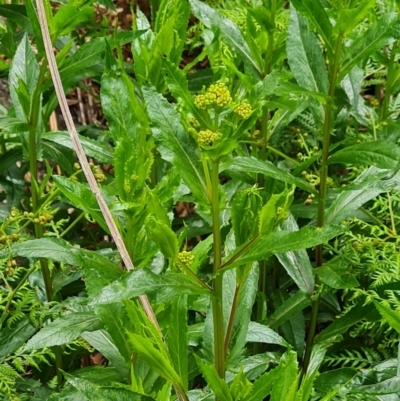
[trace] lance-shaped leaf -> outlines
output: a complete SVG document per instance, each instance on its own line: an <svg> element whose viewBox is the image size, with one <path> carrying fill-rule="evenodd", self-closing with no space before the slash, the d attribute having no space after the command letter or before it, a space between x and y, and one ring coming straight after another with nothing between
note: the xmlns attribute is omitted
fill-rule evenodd
<svg viewBox="0 0 400 401"><path fill-rule="evenodd" d="M106 116L109 123L109 128L114 140L116 141L123 138L133 138L137 140L138 121L134 113L134 109L132 105L128 86L127 88L126 81L121 77L113 77L107 74L103 74L101 82L101 101L104 113ZM128 85L132 85L131 81L128 81Z"/></svg>
<svg viewBox="0 0 400 401"><path fill-rule="evenodd" d="M331 42L332 38L332 26L330 22L327 14L320 1L308 0L292 0L291 3L295 6L296 10L302 14L310 20L316 28L323 39L324 43L327 48L329 53L332 53L333 50Z"/></svg>
<svg viewBox="0 0 400 401"><path fill-rule="evenodd" d="M338 369L325 372L318 376L314 383L314 387L319 391L325 393L329 393L326 398L328 400L334 397L337 392L342 388L351 382L354 377L358 372L356 368L342 368Z"/></svg>
<svg viewBox="0 0 400 401"><path fill-rule="evenodd" d="M297 355L294 351L288 350L282 357L278 368L280 372L276 380L273 385L273 389L271 395L271 401L293 400L298 387L298 381L299 377L298 372Z"/></svg>
<svg viewBox="0 0 400 401"><path fill-rule="evenodd" d="M400 147L392 142L381 140L375 140L377 141L366 142L347 147L334 153L328 160L329 163L347 163L356 166L361 166L372 165L384 169L392 169L397 166L400 155Z"/></svg>
<svg viewBox="0 0 400 401"><path fill-rule="evenodd" d="M107 331L103 330L98 330L91 332L85 332L81 334L82 338L90 344L94 348L102 354L110 362L111 366L113 366L126 378L129 371L128 364L127 364Z"/></svg>
<svg viewBox="0 0 400 401"><path fill-rule="evenodd" d="M94 194L87 185L74 181L66 177L60 176L53 177L54 182L57 187L66 198L76 207L80 208L93 217L94 220L107 232L109 231L107 225L101 212Z"/></svg>
<svg viewBox="0 0 400 401"><path fill-rule="evenodd" d="M112 163L113 159L113 152L111 148L104 145L99 142L81 135L78 135L84 149L86 155L94 158L100 162L105 163ZM41 138L64 146L70 149L74 150L74 148L69 135L68 132L60 131L55 132L49 132L42 134Z"/></svg>
<svg viewBox="0 0 400 401"><path fill-rule="evenodd" d="M364 20L369 11L370 8L374 6L376 0L363 0L357 2L357 6L353 8L343 9L338 13L338 17L337 22L333 30L335 35L341 35L345 36L353 31L354 28L363 20Z"/></svg>
<svg viewBox="0 0 400 401"><path fill-rule="evenodd" d="M388 41L392 35L395 26L397 22L397 17L396 13L385 13L378 21L371 25L369 27L362 35L358 35L346 52L344 60L339 72L338 78L339 82L343 79L346 74L351 70L353 66L358 64L366 59L370 54L388 44Z"/></svg>
<svg viewBox="0 0 400 401"><path fill-rule="evenodd" d="M233 401L233 399L228 386L224 380L220 378L214 366L206 363L196 356L197 364L203 376L207 383L211 388L214 392L217 398L222 401Z"/></svg>
<svg viewBox="0 0 400 401"><path fill-rule="evenodd" d="M287 45L287 54L290 67L299 85L311 91L326 93L328 92L328 79L321 47L315 35L308 29L306 21L302 16L298 14L292 6L290 14L290 23L288 28Z"/></svg>
<svg viewBox="0 0 400 401"><path fill-rule="evenodd" d="M300 291L299 290L296 294L290 297L278 307L268 320L268 326L275 329L292 317L298 313L311 304L311 300L309 295Z"/></svg>
<svg viewBox="0 0 400 401"><path fill-rule="evenodd" d="M250 322L246 338L246 342L264 343L269 344L275 344L283 346L288 348L288 343L278 334L273 330L266 326L256 322Z"/></svg>
<svg viewBox="0 0 400 401"><path fill-rule="evenodd" d="M18 47L13 59L9 75L10 96L15 110L16 117L22 121L28 121L30 110L32 97L38 81L39 75L39 67L35 57L35 55L31 48L27 35L24 35ZM22 96L25 98L23 102Z"/></svg>
<svg viewBox="0 0 400 401"><path fill-rule="evenodd" d="M94 305L99 304L107 304L122 300L140 296L140 295L157 293L157 299L162 302L172 298L177 295L186 294L202 294L210 292L192 281L183 274L169 273L161 275L157 275L153 273L148 269L142 268L130 272L126 274L120 279L115 281L101 290L98 295L91 300L90 304Z"/></svg>
<svg viewBox="0 0 400 401"><path fill-rule="evenodd" d="M185 107L192 113L195 118L199 121L200 125L210 129L212 129L212 123L210 118L208 114L200 111L194 104L194 99L189 91L188 87L188 83L184 74L178 67L171 63L168 59L164 59L163 63L164 77L170 91L176 99L180 99Z"/></svg>
<svg viewBox="0 0 400 401"><path fill-rule="evenodd" d="M171 306L171 310L169 322L169 330L167 340L168 348L170 352L172 362L181 379L181 380L186 392L188 388L188 336L187 313L187 295L182 295L174 299Z"/></svg>
<svg viewBox="0 0 400 401"><path fill-rule="evenodd" d="M254 303L258 289L259 275L258 263L254 263L247 277L246 281L242 287L239 295L239 299L234 321L231 337L229 354L227 363L234 365L236 364L239 358L241 359L246 342L250 341L249 336L250 331L249 326Z"/></svg>
<svg viewBox="0 0 400 401"><path fill-rule="evenodd" d="M193 14L208 28L214 31L219 31L220 36L229 48L236 52L238 56L256 77L260 79L262 68L257 65L249 47L244 38L238 26L232 21L224 17L218 12L206 4L198 0L190 0Z"/></svg>
<svg viewBox="0 0 400 401"><path fill-rule="evenodd" d="M227 257L225 259L223 266L231 268L240 265L254 261L265 259L271 255L276 254L310 248L320 244L325 243L336 236L346 231L342 226L326 226L322 228L315 228L307 226L295 232L282 231L278 231L270 235L256 237Z"/></svg>
<svg viewBox="0 0 400 401"><path fill-rule="evenodd" d="M145 362L161 376L173 384L180 386L182 389L181 379L177 373L172 365L170 360L158 349L154 345L152 341L137 334L128 333L129 338L134 352L138 354Z"/></svg>
<svg viewBox="0 0 400 401"><path fill-rule="evenodd" d="M290 13L290 23L288 29L288 34L286 43L288 60L292 72L300 86L308 90L313 97L309 100L315 120L322 125L324 113L321 103L317 101L313 94L321 93L326 94L328 91L328 79L323 56L320 44L314 34L309 30L305 19L292 7Z"/></svg>
<svg viewBox="0 0 400 401"><path fill-rule="evenodd" d="M101 329L102 325L97 316L92 312L74 312L58 318L46 326L30 339L25 346L25 350L44 348L68 343L78 338L84 331L95 331Z"/></svg>
<svg viewBox="0 0 400 401"><path fill-rule="evenodd" d="M300 249L302 250L288 252L283 254L278 254L276 255L278 259L287 272L297 285L301 291L312 295L314 288L314 279L312 271L312 266L307 253L305 249ZM291 214L288 219L283 223L282 228L285 231L291 231L295 232L299 230L296 221Z"/></svg>
<svg viewBox="0 0 400 401"><path fill-rule="evenodd" d="M370 167L362 172L351 184L340 192L334 200L330 207L326 210L325 219L326 224L336 224L350 217L354 216L354 212L361 206L369 200L374 198L381 193L389 189L391 184L391 180L381 180L387 176L387 171L378 169L374 167Z"/></svg>
<svg viewBox="0 0 400 401"><path fill-rule="evenodd" d="M197 143L186 131L180 122L180 117L173 105L168 103L164 97L156 92L154 88L148 87L144 87L143 92L152 126L152 130L158 150L164 160L169 162L176 167L185 183L193 193L196 201L205 204L209 203L206 196L206 186L202 168L200 164L200 156Z"/></svg>
<svg viewBox="0 0 400 401"><path fill-rule="evenodd" d="M316 343L322 342L330 338L348 331L350 327L358 323L371 316L375 313L377 317L379 316L372 304L362 305L362 303L358 303L345 314L336 320L329 326L320 333L316 338Z"/></svg>
<svg viewBox="0 0 400 401"><path fill-rule="evenodd" d="M25 343L37 330L30 320L28 315L27 315L10 327L3 327L0 331L0 361L3 361L5 357L9 356L13 353Z"/></svg>
<svg viewBox="0 0 400 401"><path fill-rule="evenodd" d="M77 389L80 394L88 401L154 401L154 399L148 396L134 392L126 388L121 387L103 386L85 379L63 372L64 375L70 385ZM76 397L72 399L77 399Z"/></svg>
<svg viewBox="0 0 400 401"><path fill-rule="evenodd" d="M290 184L294 184L298 187L306 191L318 195L315 189L305 181L292 175L286 171L279 168L270 162L257 159L253 157L236 157L231 161L221 167L221 170L228 170L233 172L237 172L255 174L261 174Z"/></svg>

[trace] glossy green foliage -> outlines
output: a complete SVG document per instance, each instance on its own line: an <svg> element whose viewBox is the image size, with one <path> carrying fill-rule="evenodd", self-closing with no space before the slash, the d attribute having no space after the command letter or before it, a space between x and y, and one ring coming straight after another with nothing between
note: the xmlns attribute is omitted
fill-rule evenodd
<svg viewBox="0 0 400 401"><path fill-rule="evenodd" d="M132 5L132 27L116 30L92 1L70 0L56 6L45 0L44 7L64 91L71 97L77 92L80 106L96 104L96 119L71 102L78 135L99 189L92 192L76 159L74 142L64 128L50 129L50 117L59 105L47 64L36 3L30 0L22 4L0 4L0 75L7 78L11 103L0 107L0 399L47 400L263 401L400 400L398 334L400 330L399 217L400 138L399 5L396 1L254 0L245 1L149 0L149 8ZM127 270L120 252L122 242L135 268ZM105 217L97 202L102 197L112 213ZM110 237L109 220L115 221L120 237ZM114 9L112 1L102 0L103 7Z"/></svg>

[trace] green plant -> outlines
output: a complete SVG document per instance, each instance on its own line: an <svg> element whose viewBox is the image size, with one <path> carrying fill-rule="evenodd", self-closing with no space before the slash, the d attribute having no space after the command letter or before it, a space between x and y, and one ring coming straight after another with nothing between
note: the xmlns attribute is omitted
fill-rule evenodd
<svg viewBox="0 0 400 401"><path fill-rule="evenodd" d="M49 1L22 4L0 4L0 16L4 16L1 68L8 76L12 107L0 111L2 207L0 234L0 324L0 390L2 399L96 400L133 399L156 400L318 400L399 399L397 352L383 349L398 344L399 321L398 226L398 132L397 3L390 1L267 0L242 3L235 13L228 5L181 0L151 1L151 20L138 7L134 12L132 31L111 30L104 19L99 31L92 29L94 3L70 1L52 10ZM107 123L97 127L75 127L64 95L89 77L100 86L99 100ZM59 102L68 131L50 132L48 121ZM180 68L186 46L201 47L200 54ZM90 366L89 356L98 352L104 359L100 366ZM125 61L126 45L130 45L134 62ZM76 28L84 29L91 40L84 43ZM188 27L191 11L198 21L195 28ZM195 70L204 59L209 63L204 69ZM177 215L183 204L189 214Z"/></svg>

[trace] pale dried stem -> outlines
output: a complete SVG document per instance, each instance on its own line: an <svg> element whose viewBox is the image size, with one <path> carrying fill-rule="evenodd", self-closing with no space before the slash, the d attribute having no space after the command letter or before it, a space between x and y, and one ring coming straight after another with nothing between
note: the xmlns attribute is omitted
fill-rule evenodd
<svg viewBox="0 0 400 401"><path fill-rule="evenodd" d="M122 238L109 209L101 194L100 189L97 183L87 160L81 143L78 136L68 105L54 55L48 27L45 15L44 6L42 0L36 0L39 20L49 67L60 107L77 156L85 176L93 193L96 198L104 218L127 270L132 270L134 267ZM158 322L147 296L143 295L139 298L145 312L149 318L161 332Z"/></svg>

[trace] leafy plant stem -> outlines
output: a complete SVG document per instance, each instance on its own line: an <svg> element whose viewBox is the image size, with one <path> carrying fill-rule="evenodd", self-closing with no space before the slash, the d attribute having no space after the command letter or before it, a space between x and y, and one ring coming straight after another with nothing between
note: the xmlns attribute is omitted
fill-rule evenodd
<svg viewBox="0 0 400 401"><path fill-rule="evenodd" d="M37 157L37 137L39 130L40 111L42 86L48 66L47 59L44 59L41 65L38 80L32 99L32 109L30 115L29 121L31 128L29 132L29 152L31 184L31 190L32 208L34 213L38 212L40 194L38 184ZM46 259L40 259L40 264L48 302L53 301L53 292L51 276L47 261ZM61 372L62 366L62 356L60 347L54 347L53 349L55 354L58 384L62 385L63 377ZM38 240L43 237L43 227L39 224L35 224L35 236Z"/></svg>
<svg viewBox="0 0 400 401"><path fill-rule="evenodd" d="M330 98L325 107L325 118L323 130L322 159L320 173L320 182L317 215L317 227L323 227L325 223L325 210L327 189L328 167L327 162L329 155L330 138L331 134L333 114L334 97L340 57L340 51L342 43L342 37L340 34L336 40L334 52L334 58L331 71L328 94ZM316 328L319 305L319 292L313 296L310 320L307 337L306 347L303 360L303 366L302 374L304 375L307 371L309 364L313 347ZM323 260L323 248L321 244L316 247L316 267L322 266Z"/></svg>
<svg viewBox="0 0 400 401"><path fill-rule="evenodd" d="M213 315L214 345L214 349L215 367L218 374L223 380L225 371L224 333L223 320L223 307L222 303L223 281L223 274L217 274L221 266L221 250L222 244L221 240L220 219L219 196L219 162L215 160L212 164L211 179L212 212L213 234L213 253L214 261L213 265L214 281L214 288L215 296L212 301Z"/></svg>
<svg viewBox="0 0 400 401"><path fill-rule="evenodd" d="M394 74L396 70L395 67L395 61L396 51L399 45L398 41L393 44L391 52L387 69L387 78L385 90L385 94L382 106L381 113L381 119L384 120L388 117L389 107L390 101L392 94L392 90Z"/></svg>
<svg viewBox="0 0 400 401"><path fill-rule="evenodd" d="M177 261L181 269L185 272L198 284L202 287L207 290L213 290L205 283L196 275L194 271L193 271L183 263L178 260Z"/></svg>
<svg viewBox="0 0 400 401"><path fill-rule="evenodd" d="M388 205L390 216L392 229L391 230L393 235L396 236L397 234L395 223L393 210L392 203L392 198L389 192L388 193Z"/></svg>
<svg viewBox="0 0 400 401"><path fill-rule="evenodd" d="M271 146L267 145L266 148L267 149L276 154L280 156L286 160L296 165L297 166L301 166L301 163L300 163L296 160L288 156L276 149Z"/></svg>
<svg viewBox="0 0 400 401"><path fill-rule="evenodd" d="M85 212L82 212L65 230L61 233L59 237L61 238L65 236L73 227L75 227L78 222L85 216Z"/></svg>
<svg viewBox="0 0 400 401"><path fill-rule="evenodd" d="M6 144L4 135L1 135L0 138L0 148L1 154L5 154L7 149L6 148Z"/></svg>
<svg viewBox="0 0 400 401"><path fill-rule="evenodd" d="M370 218L371 218L371 220L379 226L381 226L386 227L385 223L381 220L375 216L373 214L363 207L360 207L360 210Z"/></svg>
<svg viewBox="0 0 400 401"><path fill-rule="evenodd" d="M277 4L276 0L272 0L270 12L273 28L268 31L268 41L267 52L265 58L265 63L264 76L270 74L272 67L272 55L274 51L274 32L276 8ZM266 150L268 149L269 129L269 111L268 107L264 106L262 111L261 126L262 148L259 155L261 160L265 160L266 156ZM260 274L259 279L259 289L260 293L265 293L266 281L266 261L262 259L259 263ZM257 320L260 320L262 316L263 306L263 297L260 297L257 302L256 313ZM258 174L258 183L259 187L264 187L265 183L265 178L263 174ZM255 344L255 348L259 348L259 344Z"/></svg>

